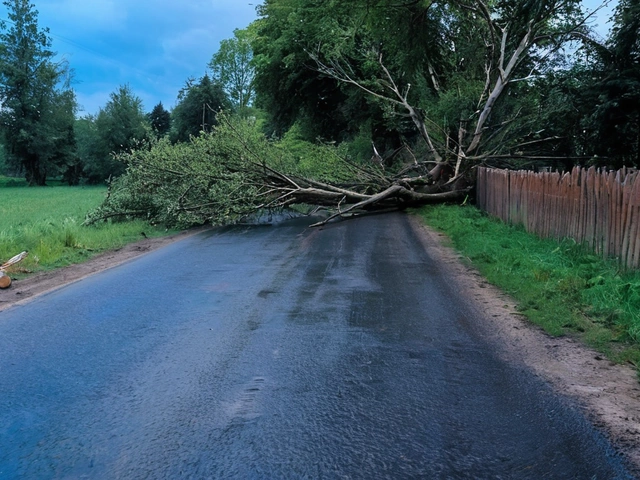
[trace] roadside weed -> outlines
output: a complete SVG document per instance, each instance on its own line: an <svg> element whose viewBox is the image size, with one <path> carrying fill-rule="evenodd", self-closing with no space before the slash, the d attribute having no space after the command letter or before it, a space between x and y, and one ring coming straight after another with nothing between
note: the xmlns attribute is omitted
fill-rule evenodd
<svg viewBox="0 0 640 480"><path fill-rule="evenodd" d="M20 265L19 269L11 275L16 279L32 271L46 270L81 262L102 251L118 248L128 243L142 239L141 231L149 237L164 235L168 233L165 228L151 226L143 221L138 221L114 223L108 222L89 227L82 224L88 211L95 208L103 201L106 190L105 186L77 187L60 186L28 188L19 180L0 177L0 260L5 260L26 249L31 254Z"/></svg>

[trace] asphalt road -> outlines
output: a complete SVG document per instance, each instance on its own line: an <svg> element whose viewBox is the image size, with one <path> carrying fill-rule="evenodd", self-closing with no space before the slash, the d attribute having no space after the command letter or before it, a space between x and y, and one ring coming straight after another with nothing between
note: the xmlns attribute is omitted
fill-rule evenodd
<svg viewBox="0 0 640 480"><path fill-rule="evenodd" d="M249 479L556 478L598 479L631 478L607 441L572 405L521 366L504 364L496 353L496 345L482 333L481 319L448 283L446 272L427 256L405 216L398 214L356 219L319 229L306 229L307 220L295 220L278 226L240 227L205 232L22 305L0 312L0 478L136 479L221 478Z"/></svg>

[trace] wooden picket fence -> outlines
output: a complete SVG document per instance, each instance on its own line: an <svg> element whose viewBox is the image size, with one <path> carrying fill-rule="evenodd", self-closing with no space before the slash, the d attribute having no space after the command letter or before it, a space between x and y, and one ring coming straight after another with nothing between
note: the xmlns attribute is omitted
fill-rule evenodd
<svg viewBox="0 0 640 480"><path fill-rule="evenodd" d="M584 169L577 167L568 173L549 172L513 171L483 168L478 168L477 187L477 206L508 223L524 225L527 231L546 238L573 238L576 242L585 244L602 256L617 258L623 267L640 268L640 180L635 170L602 171L594 168Z"/></svg>

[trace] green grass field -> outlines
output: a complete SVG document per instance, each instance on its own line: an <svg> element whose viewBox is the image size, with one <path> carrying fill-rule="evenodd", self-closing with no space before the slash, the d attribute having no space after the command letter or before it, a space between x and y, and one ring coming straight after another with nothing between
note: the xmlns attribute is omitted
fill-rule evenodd
<svg viewBox="0 0 640 480"><path fill-rule="evenodd" d="M106 191L105 186L91 186L73 187L65 186L27 187L23 180L0 177L0 262L5 261L14 255L25 250L29 251L29 257L19 266L29 271L49 270L55 268L81 262L103 251L120 247L128 243L142 239L141 231L150 237L163 235L169 233L163 228L153 227L142 221L115 223L105 223L89 227L82 225L88 211L98 206L104 198ZM22 276L13 274L16 279Z"/></svg>
<svg viewBox="0 0 640 480"><path fill-rule="evenodd" d="M456 249L492 283L512 296L518 303L518 309L533 322L539 325L552 335L575 334L616 361L628 361L640 367L640 272L623 272L614 260L606 261L584 249L571 240L558 241L541 239L525 232L522 227L507 225L498 220L490 218L474 207L438 205L424 208L418 211L426 223L445 233Z"/></svg>

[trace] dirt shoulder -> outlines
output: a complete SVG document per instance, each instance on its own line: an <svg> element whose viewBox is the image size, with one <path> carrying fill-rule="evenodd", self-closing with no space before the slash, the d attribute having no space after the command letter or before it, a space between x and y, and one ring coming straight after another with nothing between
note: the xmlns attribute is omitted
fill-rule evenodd
<svg viewBox="0 0 640 480"><path fill-rule="evenodd" d="M12 306L25 303L40 295L52 291L101 271L114 267L149 252L193 235L204 229L200 228L190 230L167 236L152 238L129 244L118 249L102 253L81 264L72 265L51 271L39 273L20 280L14 280L10 288L0 291L0 312Z"/></svg>
<svg viewBox="0 0 640 480"><path fill-rule="evenodd" d="M570 337L551 337L522 317L516 310L516 304L511 298L486 282L478 272L462 263L454 250L444 245L445 236L425 226L419 218L411 217L414 226L429 254L449 270L458 288L473 300L489 323L487 330L505 347L501 353L508 360L524 363L561 393L575 399L595 425L601 429L632 465L635 474L640 477L640 383L634 369L624 365L617 365ZM17 304L25 303L38 296L106 269L114 267L134 258L192 235L201 230L193 230L170 236L143 240L97 256L85 263L35 275L26 279L15 281L9 289L0 291L0 311Z"/></svg>
<svg viewBox="0 0 640 480"><path fill-rule="evenodd" d="M629 366L615 364L571 337L551 337L518 313L513 299L488 283L477 271L461 262L459 253L444 245L445 236L424 225L420 218L412 217L413 224L430 255L435 258L451 272L456 286L470 298L488 321L487 330L504 348L501 353L508 361L522 362L553 386L556 391L577 401L593 424L599 428L628 460L636 476L640 477L640 383L635 370Z"/></svg>

